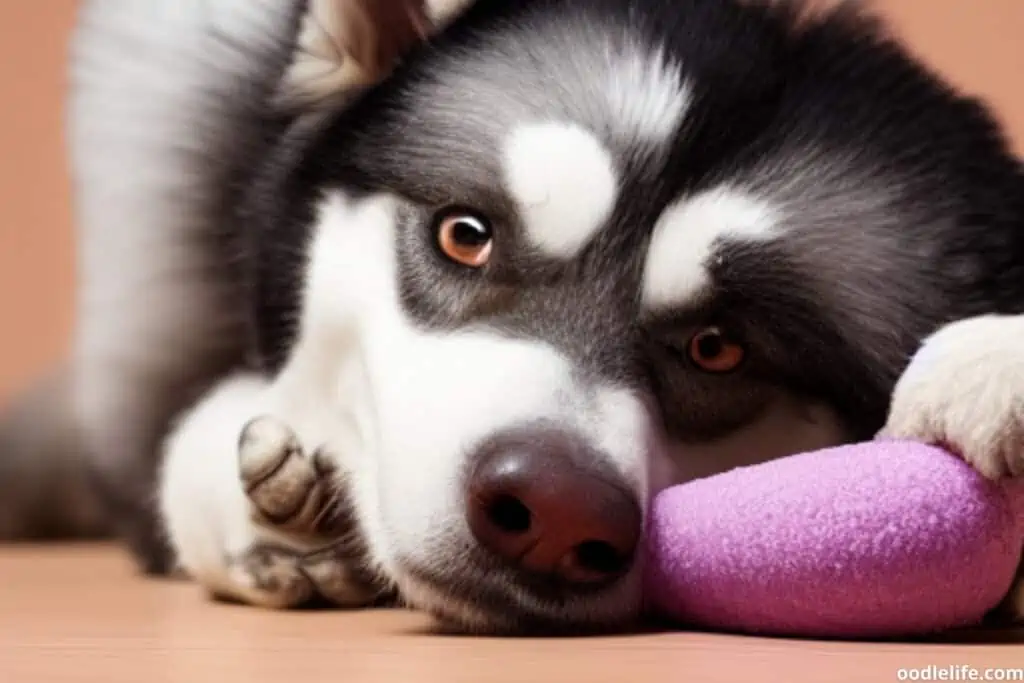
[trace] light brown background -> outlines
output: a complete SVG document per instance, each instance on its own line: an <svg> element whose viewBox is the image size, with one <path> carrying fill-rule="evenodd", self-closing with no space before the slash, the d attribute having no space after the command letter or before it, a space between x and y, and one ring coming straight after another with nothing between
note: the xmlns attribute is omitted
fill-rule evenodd
<svg viewBox="0 0 1024 683"><path fill-rule="evenodd" d="M0 0L0 403L63 355L71 325L74 262L68 188L62 139L66 41L76 5L75 0ZM1024 149L1024 74L1024 0L879 0L877 6L890 15L898 31L929 61L962 86L992 100L1020 147Z"/></svg>

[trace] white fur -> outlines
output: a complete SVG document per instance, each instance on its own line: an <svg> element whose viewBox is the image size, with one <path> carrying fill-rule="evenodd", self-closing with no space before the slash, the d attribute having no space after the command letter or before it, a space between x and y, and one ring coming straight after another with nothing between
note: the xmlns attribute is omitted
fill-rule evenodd
<svg viewBox="0 0 1024 683"><path fill-rule="evenodd" d="M770 240L775 234L779 219L777 211L766 202L738 189L720 186L691 197L682 198L668 208L657 222L647 254L643 286L643 303L645 307L655 310L697 303L710 286L709 261L719 240Z"/></svg>
<svg viewBox="0 0 1024 683"><path fill-rule="evenodd" d="M617 133L631 140L663 145L677 132L692 101L691 87L685 82L680 67L669 62L662 49L653 51L636 48L616 57L609 66L603 90L609 110L608 120L614 125Z"/></svg>
<svg viewBox="0 0 1024 683"><path fill-rule="evenodd" d="M547 255L569 260L594 237L614 210L618 192L618 176L611 154L593 134L577 125L551 122L525 124L515 128L506 139L503 152L504 179L510 194L519 207L530 243Z"/></svg>
<svg viewBox="0 0 1024 683"><path fill-rule="evenodd" d="M941 329L926 340L895 387L888 422L882 433L889 438L904 438L945 445L954 449L983 474L991 478L1024 475L1024 316L985 315L953 323Z"/></svg>

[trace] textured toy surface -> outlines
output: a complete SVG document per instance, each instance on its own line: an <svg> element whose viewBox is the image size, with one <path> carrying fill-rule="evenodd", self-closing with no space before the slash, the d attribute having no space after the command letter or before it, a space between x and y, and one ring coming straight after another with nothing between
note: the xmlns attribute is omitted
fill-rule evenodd
<svg viewBox="0 0 1024 683"><path fill-rule="evenodd" d="M670 488L656 497L651 516L647 586L651 609L681 624L728 631L812 637L874 638L916 635L976 623L1009 591L1020 557L1024 534L1024 490L1019 482L996 483L983 478L960 459L941 449L905 442L872 442L798 455Z"/></svg>

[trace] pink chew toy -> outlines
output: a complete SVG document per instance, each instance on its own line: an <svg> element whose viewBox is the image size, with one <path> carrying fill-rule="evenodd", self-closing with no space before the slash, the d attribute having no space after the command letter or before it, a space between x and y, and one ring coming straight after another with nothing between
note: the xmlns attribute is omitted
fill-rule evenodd
<svg viewBox="0 0 1024 683"><path fill-rule="evenodd" d="M919 635L977 623L1010 589L1024 546L1024 488L1020 481L991 482L945 450L914 443L879 441L797 455L670 488L656 497L651 512L647 584L648 605L654 612L684 625L725 631L810 637L871 638Z"/></svg>

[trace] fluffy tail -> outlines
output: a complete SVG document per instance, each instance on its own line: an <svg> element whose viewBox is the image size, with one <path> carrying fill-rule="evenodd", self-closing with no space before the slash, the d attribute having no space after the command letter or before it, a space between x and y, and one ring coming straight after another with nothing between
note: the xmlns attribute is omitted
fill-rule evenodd
<svg viewBox="0 0 1024 683"><path fill-rule="evenodd" d="M61 368L0 411L0 540L47 540L102 537L108 534L109 528L99 500L89 480L88 467L71 409L71 396L68 373Z"/></svg>

